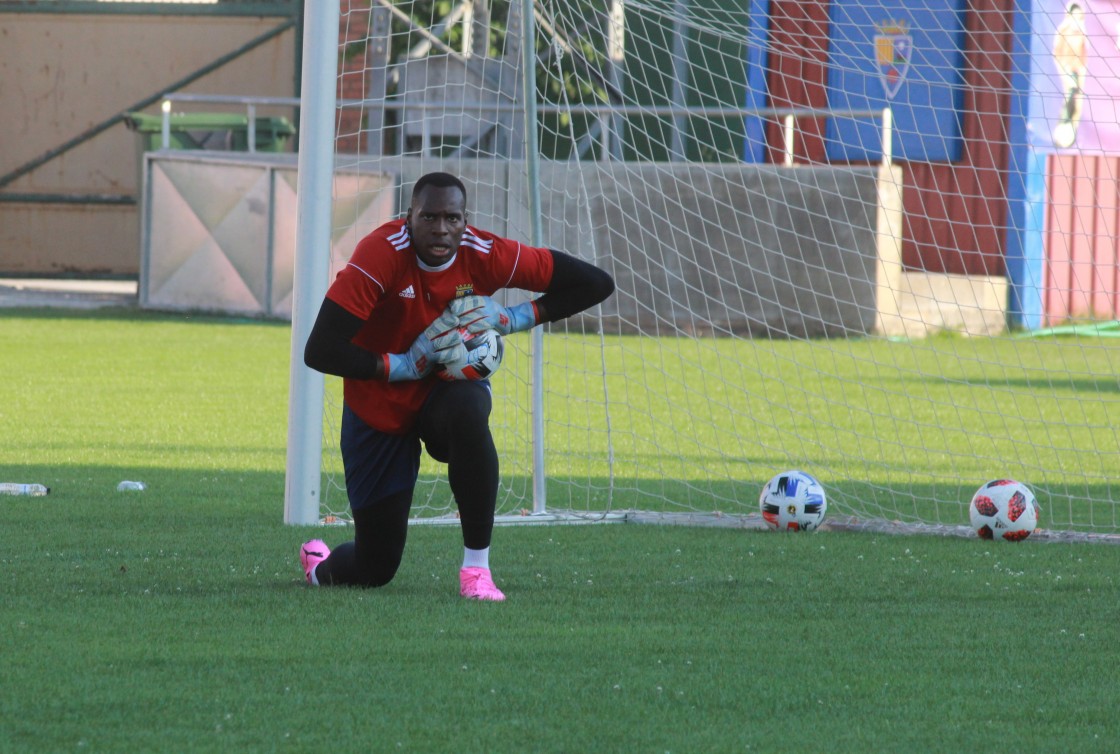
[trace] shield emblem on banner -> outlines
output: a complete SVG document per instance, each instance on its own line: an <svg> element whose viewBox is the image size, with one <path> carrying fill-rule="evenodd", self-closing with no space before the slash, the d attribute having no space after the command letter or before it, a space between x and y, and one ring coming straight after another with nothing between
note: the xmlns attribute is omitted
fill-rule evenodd
<svg viewBox="0 0 1120 754"><path fill-rule="evenodd" d="M900 89L905 79L910 66L913 44L912 37L906 31L905 26L883 25L882 32L874 37L876 62L886 99L893 99Z"/></svg>

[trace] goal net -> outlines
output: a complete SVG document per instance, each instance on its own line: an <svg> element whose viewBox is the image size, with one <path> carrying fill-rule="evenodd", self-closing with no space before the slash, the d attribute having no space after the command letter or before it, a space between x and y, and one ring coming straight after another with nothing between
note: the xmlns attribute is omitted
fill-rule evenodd
<svg viewBox="0 0 1120 754"><path fill-rule="evenodd" d="M967 524L970 497L987 480L1010 477L1030 485L1042 505L1040 527L1060 532L1110 536L1120 528L1120 353L1117 180L1120 150L1118 13L1109 3L1048 0L830 0L572 0L432 2L343 0L338 32L309 41L336 53L330 258L316 272L330 279L364 233L405 211L414 179L434 169L460 174L467 186L470 224L531 243L562 249L612 272L618 291L602 306L566 321L506 338L506 360L494 380L493 428L502 463L498 515L531 521L617 517L754 525L761 486L779 471L803 469L825 485L832 525L903 525L953 531ZM326 381L317 520L346 520L347 505L337 447L340 385ZM422 521L452 518L455 508L443 466L425 459L412 513Z"/></svg>

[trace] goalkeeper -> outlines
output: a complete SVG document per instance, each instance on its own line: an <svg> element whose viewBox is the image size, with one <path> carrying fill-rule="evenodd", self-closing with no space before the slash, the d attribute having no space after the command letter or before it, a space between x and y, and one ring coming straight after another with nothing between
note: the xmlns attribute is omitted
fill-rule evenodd
<svg viewBox="0 0 1120 754"><path fill-rule="evenodd" d="M489 558L499 479L498 454L488 425L493 402L488 382L444 381L432 375L436 365L453 360L464 352L459 327L474 331L492 328L504 335L565 318L603 302L614 290L613 278L600 268L553 249L531 247L467 225L465 184L449 173L428 173L415 182L407 216L384 224L359 241L352 256L329 288L305 348L305 362L311 369L343 377L344 401L340 442L348 497L354 524L354 539L331 549L320 539L303 543L299 557L309 584L380 587L394 579L403 555L413 494L419 471L421 444L431 457L448 465L448 480L460 514L464 553L460 575L461 596L498 602L505 597L492 580ZM489 297L504 287L543 293L542 297L506 308Z"/></svg>

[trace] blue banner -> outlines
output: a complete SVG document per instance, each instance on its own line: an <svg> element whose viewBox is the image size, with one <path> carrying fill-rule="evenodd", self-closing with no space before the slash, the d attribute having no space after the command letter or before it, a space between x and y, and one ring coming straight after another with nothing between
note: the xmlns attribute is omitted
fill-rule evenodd
<svg viewBox="0 0 1120 754"><path fill-rule="evenodd" d="M873 4L862 0L833 0L830 9L830 67L828 81L828 103L831 110L877 110L891 107L894 126L891 151L896 158L920 161L954 161L960 157L962 145L961 126L966 0L927 0L919 4L902 0L879 0ZM831 117L826 127L827 155L832 160L878 160L882 155L881 119L865 117L858 118Z"/></svg>

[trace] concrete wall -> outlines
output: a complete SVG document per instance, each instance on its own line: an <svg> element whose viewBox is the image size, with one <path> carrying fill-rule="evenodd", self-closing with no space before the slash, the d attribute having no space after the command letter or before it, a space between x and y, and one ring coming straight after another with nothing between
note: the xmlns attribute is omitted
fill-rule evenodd
<svg viewBox="0 0 1120 754"><path fill-rule="evenodd" d="M901 181L898 169L729 165L590 163L548 163L541 165L542 242L605 267L614 274L619 290L603 307L603 325L608 331L629 333L773 335L778 337L855 336L898 329L896 291L900 276ZM262 276L284 270L266 259L291 257L294 196L289 189L275 194L276 180L264 177L269 157L244 158L181 152L149 155L150 183L145 212L152 235L144 253L146 274L141 281L141 304L158 308L202 308L282 316L291 313L274 294L291 289L290 271L266 281ZM346 259L360 235L402 212L413 183L423 172L440 169L458 173L467 185L469 221L474 225L532 243L533 230L523 163L481 160L446 161L366 157L340 158L335 214L334 265ZM347 178L374 180L377 185L338 188ZM290 158L271 158L282 175L292 169ZM271 250L263 247L272 215L276 217ZM270 195L285 202L283 210L263 208Z"/></svg>
<svg viewBox="0 0 1120 754"><path fill-rule="evenodd" d="M167 92L170 85L283 23L283 18L128 15L109 15L0 13L0 116L0 177L151 96ZM72 273L134 275L139 269L139 216L137 206L18 203L0 202L0 272L24 274ZM120 123L0 189L3 193L134 195L138 194L137 136ZM191 93L291 97L295 90L295 37L291 29L180 90ZM218 106L192 106L192 111L215 112L230 111ZM259 111L259 115L291 116L291 111Z"/></svg>

